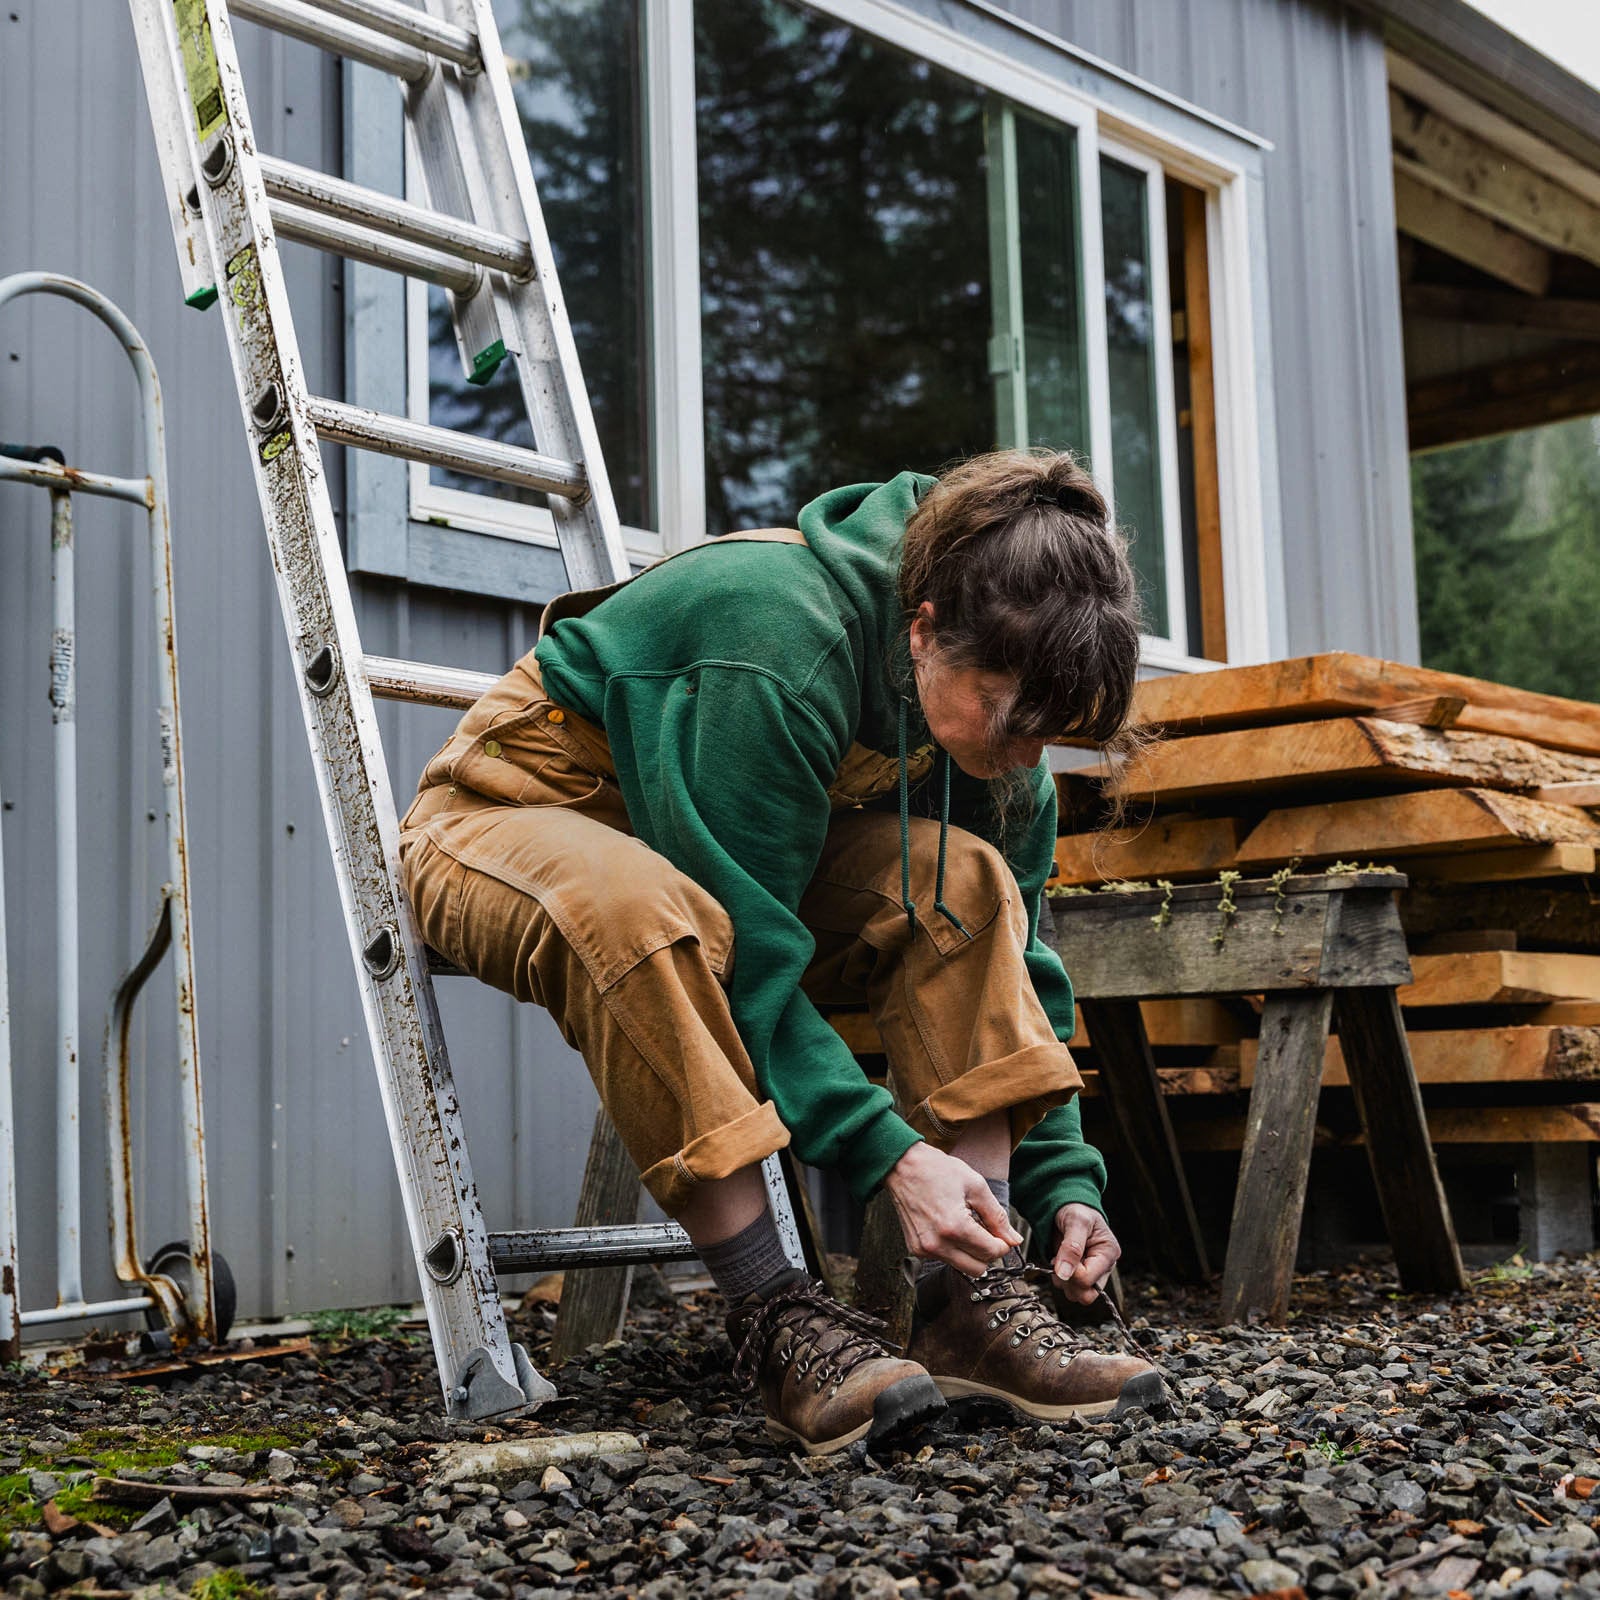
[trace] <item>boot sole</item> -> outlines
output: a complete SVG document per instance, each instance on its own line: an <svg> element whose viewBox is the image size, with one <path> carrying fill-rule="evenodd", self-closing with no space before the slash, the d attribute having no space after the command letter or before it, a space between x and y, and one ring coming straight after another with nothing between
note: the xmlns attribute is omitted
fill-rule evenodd
<svg viewBox="0 0 1600 1600"><path fill-rule="evenodd" d="M1152 1371L1129 1378L1115 1399L1056 1406L1033 1403L1004 1390L970 1380L938 1375L933 1380L946 1400L975 1399L992 1400L1006 1405L1019 1414L1039 1421L1058 1421L1073 1418L1119 1417L1133 1410L1152 1410L1167 1403L1167 1395L1159 1373Z"/></svg>
<svg viewBox="0 0 1600 1600"><path fill-rule="evenodd" d="M946 1399L932 1378L918 1375L906 1378L884 1390L875 1400L873 1417L867 1422L841 1435L823 1441L811 1441L769 1417L767 1424L768 1433L777 1440L796 1445L810 1457L833 1454L864 1438L873 1444L895 1436L943 1413L947 1407Z"/></svg>

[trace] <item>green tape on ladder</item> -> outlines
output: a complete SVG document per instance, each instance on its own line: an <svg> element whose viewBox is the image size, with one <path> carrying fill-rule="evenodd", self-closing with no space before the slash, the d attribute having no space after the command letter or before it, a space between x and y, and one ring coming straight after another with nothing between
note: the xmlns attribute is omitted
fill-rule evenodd
<svg viewBox="0 0 1600 1600"><path fill-rule="evenodd" d="M478 352L474 358L472 370L467 380L471 384L481 386L489 382L507 354L503 340L497 340L492 344Z"/></svg>
<svg viewBox="0 0 1600 1600"><path fill-rule="evenodd" d="M210 307L218 299L216 285L212 284L197 289L185 298L185 304L193 309L204 310Z"/></svg>

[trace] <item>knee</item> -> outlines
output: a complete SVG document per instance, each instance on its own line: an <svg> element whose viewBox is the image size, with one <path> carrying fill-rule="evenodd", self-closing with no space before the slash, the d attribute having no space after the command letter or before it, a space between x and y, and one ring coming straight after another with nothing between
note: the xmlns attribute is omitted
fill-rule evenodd
<svg viewBox="0 0 1600 1600"><path fill-rule="evenodd" d="M658 854L642 846L627 872L609 877L581 907L568 912L572 925L562 931L578 947L600 987L607 988L653 952L688 939L699 944L711 970L721 979L731 966L733 943L732 920L714 896Z"/></svg>
<svg viewBox="0 0 1600 1600"><path fill-rule="evenodd" d="M1001 851L992 844L965 830L953 828L949 831L945 864L944 901L970 928L982 927L1017 910L1020 903L1014 876Z"/></svg>

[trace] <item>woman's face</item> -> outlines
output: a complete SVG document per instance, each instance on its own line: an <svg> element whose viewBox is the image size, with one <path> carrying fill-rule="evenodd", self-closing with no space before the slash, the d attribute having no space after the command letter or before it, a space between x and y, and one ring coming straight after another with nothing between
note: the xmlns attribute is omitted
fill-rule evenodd
<svg viewBox="0 0 1600 1600"><path fill-rule="evenodd" d="M920 704L932 736L966 774L979 779L991 779L1013 769L1036 766L1045 748L1042 739L1013 737L1003 732L1018 686L1012 675L973 667L952 665L942 660L934 639L932 605L926 601L912 621L910 644Z"/></svg>

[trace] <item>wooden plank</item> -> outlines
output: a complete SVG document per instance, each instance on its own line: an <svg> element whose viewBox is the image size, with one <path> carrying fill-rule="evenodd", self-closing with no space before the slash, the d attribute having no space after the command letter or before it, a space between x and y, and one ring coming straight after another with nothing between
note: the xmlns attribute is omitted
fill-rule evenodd
<svg viewBox="0 0 1600 1600"><path fill-rule="evenodd" d="M1402 310L1409 316L1462 324L1501 327L1556 334L1569 339L1600 339L1600 300L1536 297L1518 293L1431 284L1407 284L1402 290Z"/></svg>
<svg viewBox="0 0 1600 1600"><path fill-rule="evenodd" d="M1165 804L1275 789L1291 793L1312 785L1353 784L1418 786L1424 784L1523 790L1561 781L1600 781L1600 759L1542 748L1525 740L1453 729L1438 730L1368 717L1340 718L1268 728L1196 735L1156 741L1114 779L1113 789L1132 798Z"/></svg>
<svg viewBox="0 0 1600 1600"><path fill-rule="evenodd" d="M1465 1285L1461 1258L1432 1149L1396 993L1394 989L1342 989L1334 992L1340 1039L1385 1223L1403 1287L1413 1291L1460 1291Z"/></svg>
<svg viewBox="0 0 1600 1600"><path fill-rule="evenodd" d="M1394 171L1394 192L1397 229L1526 293L1542 296L1549 287L1552 265L1550 252L1535 242L1465 206L1403 171Z"/></svg>
<svg viewBox="0 0 1600 1600"><path fill-rule="evenodd" d="M1383 984L1406 982L1412 977L1393 895L1406 881L1399 873L1289 878L1280 888L1265 880L1243 881L1231 887L1232 908L1223 908L1223 890L1216 884L1177 886L1168 895L1158 890L1071 896L1054 901L1054 941L1081 1001L1245 994L1311 987L1329 982ZM1341 896L1363 901L1360 914L1333 916L1327 903Z"/></svg>
<svg viewBox="0 0 1600 1600"><path fill-rule="evenodd" d="M1509 848L1522 844L1600 844L1600 822L1575 805L1559 806L1517 795L1476 787L1424 790L1279 809L1268 813L1235 849L1240 868L1260 870L1297 858L1307 862L1355 857L1376 858Z"/></svg>
<svg viewBox="0 0 1600 1600"><path fill-rule="evenodd" d="M1408 1038L1414 1074L1420 1082L1432 1084L1498 1084L1518 1082L1600 1082L1600 1030L1591 1027L1514 1025L1505 1027L1440 1030L1410 1028ZM1322 1078L1323 1087L1346 1087L1350 1080L1339 1036L1327 1041ZM1240 1042L1240 1086L1251 1087L1258 1072L1259 1048L1256 1041L1246 1040Z"/></svg>
<svg viewBox="0 0 1600 1600"><path fill-rule="evenodd" d="M632 1267L595 1267L568 1274L552 1336L552 1357L558 1363L580 1355L590 1345L619 1337L627 1309ZM575 1218L577 1227L616 1225L637 1222L640 1191L638 1172L604 1108L597 1112Z"/></svg>
<svg viewBox="0 0 1600 1600"><path fill-rule="evenodd" d="M1565 876L1590 876L1596 871L1596 851L1593 845L1557 844L1460 855L1406 857L1405 862L1406 873L1415 881L1479 883L1532 880Z"/></svg>
<svg viewBox="0 0 1600 1600"><path fill-rule="evenodd" d="M1317 1086L1334 997L1325 989L1307 993L1270 995L1264 1008L1256 1077L1250 1099L1222 1288L1221 1321L1239 1324L1261 1318L1277 1324L1285 1318L1303 1211L1317 1108Z"/></svg>
<svg viewBox="0 0 1600 1600"><path fill-rule="evenodd" d="M1600 1001L1600 956L1567 953L1502 950L1438 955L1412 954L1413 982L1400 990L1401 1005L1408 1007L1497 1004L1542 1005L1564 1001Z"/></svg>
<svg viewBox="0 0 1600 1600"><path fill-rule="evenodd" d="M1534 791L1530 799L1572 807L1583 807L1600 806L1600 782L1565 782L1544 786Z"/></svg>
<svg viewBox="0 0 1600 1600"><path fill-rule="evenodd" d="M1407 940L1412 954L1414 968L1418 955L1438 955L1472 953L1482 951L1516 950L1519 946L1519 937L1514 929L1485 929L1417 935Z"/></svg>
<svg viewBox="0 0 1600 1600"><path fill-rule="evenodd" d="M1600 408L1600 351L1593 344L1570 343L1536 355L1508 360L1444 377L1420 380L1407 388L1407 407L1410 448L1423 450L1590 414Z"/></svg>
<svg viewBox="0 0 1600 1600"><path fill-rule="evenodd" d="M1347 652L1328 653L1196 674L1177 673L1141 681L1136 687L1132 716L1137 725L1159 728L1171 736L1382 711L1386 706L1425 696L1456 695L1467 702L1455 726L1461 730L1501 734L1580 753L1600 754L1600 705L1524 690L1490 681Z"/></svg>
<svg viewBox="0 0 1600 1600"><path fill-rule="evenodd" d="M1059 872L1051 879L1052 886L1097 887L1104 882L1210 875L1237 865L1235 852L1249 825L1239 818L1188 818L1168 821L1158 816L1142 827L1061 835L1057 840L1055 860Z"/></svg>
<svg viewBox="0 0 1600 1600"><path fill-rule="evenodd" d="M1218 472L1214 365L1207 223L1207 197L1202 190L1182 185L1182 207L1185 321L1189 377L1196 543L1201 629L1198 653L1209 660L1228 660L1221 509Z"/></svg>
<svg viewBox="0 0 1600 1600"><path fill-rule="evenodd" d="M1087 1005L1098 1044L1101 1090L1130 1167L1126 1187L1158 1270L1180 1282L1201 1283L1210 1275L1206 1252L1136 1001L1111 1001Z"/></svg>
<svg viewBox="0 0 1600 1600"><path fill-rule="evenodd" d="M1424 1107L1432 1144L1600 1143L1600 1102L1581 1102L1554 1106ZM1200 1112L1175 1124L1175 1133L1182 1151L1240 1151L1247 1131L1246 1117L1197 1102ZM1315 1129L1314 1148L1359 1148L1366 1142L1360 1133L1338 1133L1320 1122Z"/></svg>
<svg viewBox="0 0 1600 1600"><path fill-rule="evenodd" d="M1391 138L1396 172L1403 172L1443 194L1549 249L1600 265L1600 208L1547 176L1544 171L1495 146L1391 86L1390 93Z"/></svg>
<svg viewBox="0 0 1600 1600"><path fill-rule="evenodd" d="M1512 931L1522 947L1563 948L1579 951L1600 951L1600 898L1579 880L1550 879L1541 881L1468 885L1434 881L1412 885L1400 899L1401 921L1408 936L1466 933L1482 930Z"/></svg>

